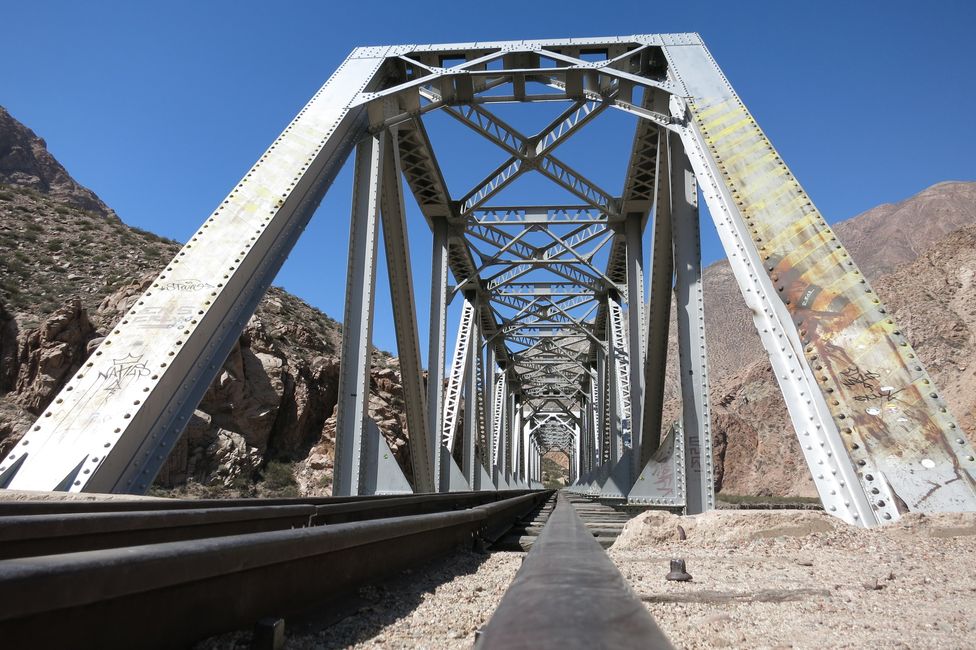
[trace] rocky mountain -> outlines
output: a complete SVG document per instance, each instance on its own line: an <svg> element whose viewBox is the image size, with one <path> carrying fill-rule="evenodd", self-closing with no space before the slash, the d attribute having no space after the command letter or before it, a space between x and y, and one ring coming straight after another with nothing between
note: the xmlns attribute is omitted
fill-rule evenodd
<svg viewBox="0 0 976 650"><path fill-rule="evenodd" d="M80 365L101 338L180 248L179 244L124 224L95 194L77 184L47 150L44 142L0 107L0 455L6 453ZM215 495L290 493L326 494L330 492L339 370L340 324L279 288L270 289L205 396L157 482L158 487ZM385 352L374 351L369 410L409 477L410 469L397 360Z"/></svg>
<svg viewBox="0 0 976 650"><path fill-rule="evenodd" d="M57 200L64 205L95 213L99 216L118 220L117 216L90 190L79 185L56 159L48 152L45 141L11 116L7 110L0 106L0 184L32 189Z"/></svg>

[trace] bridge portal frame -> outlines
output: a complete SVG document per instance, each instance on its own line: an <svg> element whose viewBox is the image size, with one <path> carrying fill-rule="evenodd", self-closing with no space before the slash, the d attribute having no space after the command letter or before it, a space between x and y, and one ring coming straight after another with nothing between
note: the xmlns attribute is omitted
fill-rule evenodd
<svg viewBox="0 0 976 650"><path fill-rule="evenodd" d="M906 511L976 510L976 460L971 442L958 426L908 342L729 84L696 33L601 38L359 48L350 55L154 282L0 465L0 486L78 491L139 492L148 489L210 382L346 157L358 145L354 235L345 318L356 338L343 344L336 490L353 493L363 487L363 451L375 442L365 413L364 364L368 363L376 230L383 226L388 258L406 266L409 257L399 179L402 174L434 232L435 247L428 366L443 366L445 309L453 294L473 303L464 363L457 354L444 400L437 385L422 391L416 316L409 274L390 272L409 426L415 490L455 489L450 453L463 385L468 385L468 404L483 401L482 343L509 390L508 426L499 438L499 483L524 484L532 476L523 454L531 446L542 454L554 443L571 455L578 490L670 501L692 512L709 508L713 497L697 207L700 187L779 383L813 480L829 513L864 526L896 518ZM560 160L552 150L609 107L639 117L623 195L617 198ZM509 159L456 201L448 191L420 117L440 109L508 152ZM688 457L681 469L688 493L679 497L640 484L664 462L675 471L678 456L662 457L660 409L671 279L676 280L682 396L682 445L671 436L670 448ZM492 207L488 201L528 170L538 172L582 201L578 206ZM488 110L492 102L570 101L571 107L536 136L524 136ZM473 484L476 429L483 459L490 454L491 408L469 409L464 439L466 483ZM653 213L655 217L650 304L644 317L640 234ZM475 239L509 256L507 269L484 276L488 266L471 245ZM503 231L512 222L548 233L553 242L541 249ZM558 278L548 288L518 282L540 264ZM536 422L553 404L568 417L558 426ZM606 269L594 268L592 255L603 246L611 248ZM560 237L553 225L580 224L569 236ZM446 267L459 282L452 292L447 286ZM585 318L569 313L591 301ZM499 304L518 313L503 317Z"/></svg>

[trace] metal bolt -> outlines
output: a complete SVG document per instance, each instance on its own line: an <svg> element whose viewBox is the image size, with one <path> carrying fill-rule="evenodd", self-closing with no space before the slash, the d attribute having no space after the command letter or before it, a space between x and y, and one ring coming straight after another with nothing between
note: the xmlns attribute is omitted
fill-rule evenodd
<svg viewBox="0 0 976 650"><path fill-rule="evenodd" d="M269 617L260 620L255 624L251 647L254 650L279 650L284 647L285 637L285 623L284 619L273 617Z"/></svg>
<svg viewBox="0 0 976 650"><path fill-rule="evenodd" d="M670 562L670 572L666 575L665 579L669 581L691 581L692 577L686 570L685 559L672 559Z"/></svg>

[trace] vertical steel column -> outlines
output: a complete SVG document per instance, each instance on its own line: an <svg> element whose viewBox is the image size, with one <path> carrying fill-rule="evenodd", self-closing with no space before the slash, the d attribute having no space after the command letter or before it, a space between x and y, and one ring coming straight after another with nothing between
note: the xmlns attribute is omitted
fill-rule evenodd
<svg viewBox="0 0 976 650"><path fill-rule="evenodd" d="M383 166L383 134L368 136L357 147L355 165L344 315L337 418L333 494L339 496L358 495L360 490L361 459L369 393L369 376L375 281L375 261L378 241L377 218L380 208L380 179Z"/></svg>
<svg viewBox="0 0 976 650"><path fill-rule="evenodd" d="M609 392L609 379L607 369L607 353L602 346L597 350L596 361L596 372L598 407L597 412L598 427L597 431L598 449L599 453L598 458L601 466L609 462L609 442L610 437L608 396Z"/></svg>
<svg viewBox="0 0 976 650"><path fill-rule="evenodd" d="M432 467L436 477L434 489L439 491L445 479L441 475L441 456L443 445L440 439L440 424L443 416L444 378L446 343L448 258L448 226L446 218L434 216L431 220L432 230L432 270L429 327L427 403L427 422L429 429L427 433L430 446Z"/></svg>
<svg viewBox="0 0 976 650"><path fill-rule="evenodd" d="M535 467L535 476L536 480L541 482L541 450L536 446L533 456Z"/></svg>
<svg viewBox="0 0 976 650"><path fill-rule="evenodd" d="M436 492L432 452L438 441L431 439L425 410L423 381L416 312L411 270L409 244L403 200L399 151L395 129L384 134L384 149L382 193L382 219L385 250L405 409L415 492Z"/></svg>
<svg viewBox="0 0 976 650"><path fill-rule="evenodd" d="M622 445L621 432L621 419L626 416L621 412L621 402L617 397L619 382L619 377L614 368L615 364L611 362L608 366L609 379L608 383L609 389L609 435L607 452L609 465L614 466L620 458ZM615 354L611 351L611 355Z"/></svg>
<svg viewBox="0 0 976 650"><path fill-rule="evenodd" d="M631 477L638 476L642 468L641 459L644 389L644 345L643 283L644 265L642 239L642 214L633 213L626 216L625 227L627 275L627 288L628 315L630 407L631 455Z"/></svg>
<svg viewBox="0 0 976 650"><path fill-rule="evenodd" d="M677 318L679 339L679 360L683 409L683 425L686 441L687 513L697 514L714 508L714 490L705 333L704 324L704 304L701 280L700 242L697 183L688 158L679 139L674 137L670 140L671 186L671 207L676 277Z"/></svg>
<svg viewBox="0 0 976 650"><path fill-rule="evenodd" d="M475 446L478 434L478 383L477 379L479 362L478 358L481 353L480 328L480 305L476 302L477 298L472 298L474 308L467 354L464 381L464 409L462 463L462 472L469 485L473 489L478 471L475 460Z"/></svg>
<svg viewBox="0 0 976 650"><path fill-rule="evenodd" d="M660 128L658 136L657 165L650 287L649 314L647 326L647 339L641 455L641 467L647 464L660 443L662 424L662 411L667 370L667 355L674 274L671 216L671 186L668 147L669 131Z"/></svg>
<svg viewBox="0 0 976 650"><path fill-rule="evenodd" d="M505 448L503 456L505 457L505 470L502 475L505 477L505 482L510 488L512 484L512 431L517 427L522 426L522 410L521 406L518 402L518 397L515 390L509 387L508 394L509 413L510 413L508 425L505 429Z"/></svg>
<svg viewBox="0 0 976 650"><path fill-rule="evenodd" d="M504 484L507 467L508 447L512 428L515 422L514 402L515 394L506 378L506 387L505 398L506 402L505 415L497 443L497 452L493 469L492 477L497 488L502 488Z"/></svg>
<svg viewBox="0 0 976 650"><path fill-rule="evenodd" d="M578 417L577 419L579 427L580 445L580 465L581 469L580 476L582 477L586 474L588 458L587 451L586 417L585 413L586 403L585 397L581 397L577 405L578 411ZM584 383L582 387L585 391L586 384Z"/></svg>
<svg viewBox="0 0 976 650"><path fill-rule="evenodd" d="M598 388L599 382L596 376L595 370L591 368L589 374L589 389L588 393L589 403L588 413L590 433L591 456L590 471L592 472L598 468L601 464L600 445L600 425L601 421L599 405L600 401Z"/></svg>
<svg viewBox="0 0 976 650"><path fill-rule="evenodd" d="M475 306L466 296L464 300L447 387L444 393L444 399L442 405L442 419L440 425L441 442L446 448L449 453L453 451L456 424L458 419L464 388L464 380L467 360L470 353L472 334L472 325L475 318Z"/></svg>
<svg viewBox="0 0 976 650"><path fill-rule="evenodd" d="M508 478L510 486L514 480L517 469L517 458L518 450L516 447L521 435L529 435L530 429L524 415L524 406L516 394L514 399L515 415L515 422L511 432L510 445L510 456L508 468Z"/></svg>
<svg viewBox="0 0 976 650"><path fill-rule="evenodd" d="M495 352L493 346L485 342L485 362L482 380L482 399L484 406L484 420L483 425L485 446L481 451L481 461L489 475L492 468L493 437L495 418L495 406L494 393L496 370Z"/></svg>
<svg viewBox="0 0 976 650"><path fill-rule="evenodd" d="M584 474L588 473L592 468L592 451L591 430L590 426L591 422L589 415L590 410L587 396L580 399L580 414L583 462L583 470ZM588 384L585 389L589 392Z"/></svg>
<svg viewBox="0 0 976 650"><path fill-rule="evenodd" d="M609 397L610 429L609 452L609 461L611 466L616 465L622 455L623 447L623 436L627 428L624 420L629 417L622 395L621 376L619 370L621 351L618 346L614 344L613 323L614 319L611 312L620 307L610 305L608 309L608 351ZM615 297L609 296L608 303L615 301Z"/></svg>
<svg viewBox="0 0 976 650"><path fill-rule="evenodd" d="M501 372L494 381L492 404L493 411L491 433L488 451L488 474L495 480L494 474L498 461L500 440L506 427L507 385L506 377Z"/></svg>
<svg viewBox="0 0 976 650"><path fill-rule="evenodd" d="M528 470L527 470L529 485L530 489L534 487L532 483L534 479L534 460L536 447L534 442L531 438L531 436L526 436L529 440Z"/></svg>
<svg viewBox="0 0 976 650"><path fill-rule="evenodd" d="M512 488L516 487L518 483L521 451L521 443L524 432L521 428L515 428L512 432L512 452L510 468L510 476L509 483Z"/></svg>
<svg viewBox="0 0 976 650"><path fill-rule="evenodd" d="M572 467L574 476L571 477L570 486L576 483L582 475L582 455L580 431L579 425L574 425L573 430L573 453L574 461Z"/></svg>
<svg viewBox="0 0 976 650"><path fill-rule="evenodd" d="M536 450L535 457L536 479L541 482L542 478L542 453L541 449L537 445Z"/></svg>
<svg viewBox="0 0 976 650"><path fill-rule="evenodd" d="M510 487L514 487L518 480L521 451L521 442L522 438L525 433L523 428L520 427L513 430L512 435L512 452L510 477Z"/></svg>

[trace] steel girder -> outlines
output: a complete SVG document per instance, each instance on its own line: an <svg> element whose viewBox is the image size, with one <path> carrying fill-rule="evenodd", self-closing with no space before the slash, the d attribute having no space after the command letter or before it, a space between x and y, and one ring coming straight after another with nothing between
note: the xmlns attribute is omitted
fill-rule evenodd
<svg viewBox="0 0 976 650"><path fill-rule="evenodd" d="M431 466L437 478L435 490L440 491L441 479L442 455L445 451L444 428L442 424L444 404L444 383L440 380L444 375L446 347L446 333L448 296L448 225L445 216L435 216L430 218L432 234L432 268L429 325L427 398L427 424L430 428L429 437L435 438L431 445Z"/></svg>
<svg viewBox="0 0 976 650"><path fill-rule="evenodd" d="M670 217L673 236L679 356L679 370L683 408L682 419L685 441L685 473L687 485L686 511L690 514L697 514L714 508L714 490L711 421L709 405L708 375L706 349L704 300L702 283L698 204L698 187L681 143L677 138L669 138Z"/></svg>
<svg viewBox="0 0 976 650"><path fill-rule="evenodd" d="M644 397L643 402L640 465L646 465L659 445L662 429L662 413L664 402L672 296L674 279L673 243L671 221L671 194L670 163L667 144L670 133L665 130L657 130L655 186L652 191L655 204L652 241L650 284L646 323Z"/></svg>
<svg viewBox="0 0 976 650"><path fill-rule="evenodd" d="M356 495L360 493L362 474L362 458L368 418L369 374L375 288L375 261L377 250L381 193L380 177L387 151L384 142L387 136L381 133L364 139L358 146L355 163L353 202L350 230L346 296L337 413L333 492L338 495Z"/></svg>
<svg viewBox="0 0 976 650"><path fill-rule="evenodd" d="M389 48L358 48L347 59L256 162L114 328L87 362L69 381L20 442L0 464L0 486L21 489L145 493L181 435L192 414L302 230L349 153L365 133L367 127L363 93L381 88Z"/></svg>
<svg viewBox="0 0 976 650"><path fill-rule="evenodd" d="M401 170L436 235L432 319L441 325L449 297L443 259L476 309L468 327L488 341L513 399L508 436L524 408L593 409L593 447L600 471L618 451L618 428L638 425L631 438L641 466L656 445L660 388L648 374L663 367L659 349L666 334L660 321L669 274L664 236L655 237L650 320L641 324L634 223L643 224L667 194L685 325L684 349L702 341L694 216L678 219L674 191L696 176L770 359L817 487L829 512L861 526L896 518L905 511L976 510L976 456L915 353L694 33L579 39L360 48L351 55L186 245L0 466L0 486L138 492L146 489L344 158L366 134L357 190L346 329L359 339L343 348L348 361L368 350L374 234L377 189L364 179L382 177L383 138L396 137ZM639 117L622 195L616 197L554 156L551 151L598 116L607 106ZM445 111L507 152L508 161L476 189L451 197L437 164L421 116L435 110ZM580 199L583 206L490 206L487 202L529 167ZM488 110L495 102L569 102L571 106L541 132L527 137ZM415 430L455 419L460 383L452 401L450 383L443 404L423 404L419 388L407 399L412 445L426 446ZM343 464L362 450L362 400L344 388L338 455ZM686 356L695 377L684 387L701 443L708 438L707 387L702 349ZM667 131L672 155L679 139L688 161L683 182L660 179L662 137ZM403 381L416 384L416 335L409 322L397 332L401 354L410 357ZM431 332L429 367L441 371L443 334ZM398 313L412 313L409 284L394 285ZM422 483L436 464L437 444L414 467ZM384 200L393 218L383 228L403 229L397 195ZM345 387L362 386L362 368L343 368ZM509 441L503 455L509 468L523 451ZM629 349L630 373L620 373L621 340ZM350 486L356 480L338 468L337 483ZM684 211L689 215L697 197L686 196ZM701 494L707 495L708 468L704 466ZM409 259L405 241L392 250ZM439 401L438 388L428 389L427 400ZM620 398L629 388L631 408ZM624 328L621 302L630 314ZM638 385L647 377L647 398Z"/></svg>
<svg viewBox="0 0 976 650"><path fill-rule="evenodd" d="M461 399L469 352L477 343L473 341L476 316L476 308L472 302L465 299L463 306L455 347L454 354L444 398L443 413L441 423L441 441L449 453L453 451L457 422L461 404Z"/></svg>
<svg viewBox="0 0 976 650"><path fill-rule="evenodd" d="M439 444L434 421L428 427L415 303L411 273L403 271L411 266L405 211L402 192L400 155L396 135L397 130L395 126L385 140L388 151L383 163L382 194L382 220L386 259L403 392L407 432L412 444L411 458L415 490L419 492L435 492L435 449Z"/></svg>

